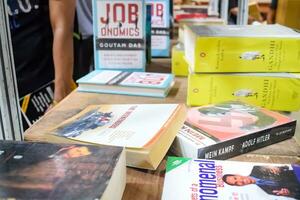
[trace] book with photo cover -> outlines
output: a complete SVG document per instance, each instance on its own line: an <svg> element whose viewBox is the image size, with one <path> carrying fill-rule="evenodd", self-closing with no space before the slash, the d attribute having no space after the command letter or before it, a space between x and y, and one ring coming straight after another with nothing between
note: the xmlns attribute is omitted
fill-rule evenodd
<svg viewBox="0 0 300 200"><path fill-rule="evenodd" d="M172 87L174 83L174 77L172 74L162 73L138 72L127 72L115 70L95 70L77 81L78 85L79 83L78 91L87 92L109 93L112 94L137 95L138 96L161 97L166 97L169 91Z"/></svg>
<svg viewBox="0 0 300 200"><path fill-rule="evenodd" d="M76 115L60 124L51 131L50 134L57 136L71 142L73 140L95 144L117 146L125 147L126 151L127 166L155 170L167 152L184 121L186 113L184 104L104 104L102 105L91 105Z"/></svg>
<svg viewBox="0 0 300 200"><path fill-rule="evenodd" d="M296 164L275 164L232 161L224 161L195 159L179 157L169 157L167 163L162 198L162 200L167 200L171 199L178 200L195 200L200 199L215 200L219 199L226 200L244 199L251 200L263 199L266 200L283 200L300 199L300 165Z"/></svg>
<svg viewBox="0 0 300 200"><path fill-rule="evenodd" d="M172 146L172 150L176 155L186 157L212 159L225 159L251 151L290 138L295 134L296 124L296 120L281 114L280 113L257 107L238 101L231 101L199 107L190 108L188 111L186 120L183 126L179 132Z"/></svg>
<svg viewBox="0 0 300 200"><path fill-rule="evenodd" d="M138 71L145 71L146 61L146 8L144 0L113 0L109 1L105 0L93 0L93 15L94 47L95 69L108 69L115 70Z"/></svg>
<svg viewBox="0 0 300 200"><path fill-rule="evenodd" d="M0 141L0 199L72 199L121 199L126 183L126 174L125 151L119 147L102 147L90 145L69 144L32 143L28 142Z"/></svg>

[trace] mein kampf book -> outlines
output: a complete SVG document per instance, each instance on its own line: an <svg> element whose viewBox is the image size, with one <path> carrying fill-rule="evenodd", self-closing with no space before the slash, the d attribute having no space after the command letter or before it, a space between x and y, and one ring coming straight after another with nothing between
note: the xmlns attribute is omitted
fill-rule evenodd
<svg viewBox="0 0 300 200"><path fill-rule="evenodd" d="M227 102L221 103L199 107L189 108L186 120L178 134L172 147L173 152L177 155L186 157L212 159L225 159L257 149L292 137L295 133L296 125L296 121L279 113L256 107L237 101L231 101Z"/></svg>
<svg viewBox="0 0 300 200"><path fill-rule="evenodd" d="M126 151L127 165L139 168L156 169L171 145L177 133L182 125L186 114L184 104L115 104L113 105L99 105L89 106L81 112L70 119L65 121L52 131L53 134L74 140L91 143L105 145L120 146L125 147Z"/></svg>
<svg viewBox="0 0 300 200"><path fill-rule="evenodd" d="M99 147L91 145L67 144L33 143L22 142L0 141L0 199L59 199L63 200L68 199L78 200L87 199L121 199L126 183L126 166L125 149L118 147Z"/></svg>
<svg viewBox="0 0 300 200"><path fill-rule="evenodd" d="M106 70L97 70L92 72L84 77L78 80L77 83L79 84L78 91L96 92L103 93L119 94L132 95L142 96L157 97L166 97L169 91L174 83L174 76L171 74L158 73L138 72L130 72Z"/></svg>
<svg viewBox="0 0 300 200"><path fill-rule="evenodd" d="M189 64L194 72L300 72L300 34L292 29L279 25L262 25L258 26L248 25L238 26L234 25L230 26L216 26L186 26L184 30L185 55Z"/></svg>
<svg viewBox="0 0 300 200"><path fill-rule="evenodd" d="M25 130L28 128L41 117L42 117L53 101L54 95L54 83L53 81L43 86L37 90L25 96L20 99L20 104L22 113L23 129Z"/></svg>
<svg viewBox="0 0 300 200"><path fill-rule="evenodd" d="M275 164L232 161L221 161L175 157L169 157L167 163L162 198L162 200L167 200L171 199L176 200L234 200L238 199L257 200L283 200L300 199L300 165L296 164Z"/></svg>
<svg viewBox="0 0 300 200"><path fill-rule="evenodd" d="M170 0L146 0L147 4L151 5L152 9L152 17L151 21L152 21L151 25L152 27L151 48L152 49L151 53L152 57L169 57L170 55Z"/></svg>
<svg viewBox="0 0 300 200"><path fill-rule="evenodd" d="M296 111L300 109L300 74L294 73L231 73L227 74L190 74L188 80L188 85L187 104L193 106L198 106L231 100L240 100L263 107L273 110L288 111Z"/></svg>
<svg viewBox="0 0 300 200"><path fill-rule="evenodd" d="M113 0L109 1L105 0L93 0L93 15L94 41L95 63L95 69L116 69L132 71L144 71L146 63L146 12L144 0Z"/></svg>

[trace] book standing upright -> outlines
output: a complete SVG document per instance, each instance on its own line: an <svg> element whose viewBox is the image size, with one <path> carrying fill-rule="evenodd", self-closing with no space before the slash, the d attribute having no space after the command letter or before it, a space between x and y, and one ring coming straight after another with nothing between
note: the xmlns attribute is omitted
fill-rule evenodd
<svg viewBox="0 0 300 200"><path fill-rule="evenodd" d="M152 20L151 18L152 24L151 22L152 28L151 46L152 52L151 50L152 57L169 57L170 55L170 4L169 0L146 0L146 3L151 5L152 9Z"/></svg>
<svg viewBox="0 0 300 200"><path fill-rule="evenodd" d="M146 59L146 16L144 0L99 0L93 0L93 22L94 36L95 68L98 69L124 70L129 71L145 71Z"/></svg>

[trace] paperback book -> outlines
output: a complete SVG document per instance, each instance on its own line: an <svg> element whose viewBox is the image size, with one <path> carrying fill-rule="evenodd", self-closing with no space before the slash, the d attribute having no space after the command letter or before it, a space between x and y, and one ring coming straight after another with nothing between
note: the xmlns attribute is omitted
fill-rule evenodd
<svg viewBox="0 0 300 200"><path fill-rule="evenodd" d="M279 142L294 136L296 127L296 120L290 118L277 112L271 111L240 102L236 101L230 101L213 105L209 105L200 107L194 107L189 109L185 122L178 134L172 146L172 149L175 154L179 156L195 158L216 159L226 159L235 156L270 145L274 143Z"/></svg>
<svg viewBox="0 0 300 200"><path fill-rule="evenodd" d="M89 92L94 92L116 94L135 95L139 96L160 97L166 97L169 91L172 87L174 83L174 76L171 74L158 73L140 72L127 72L115 70L96 70L82 78L77 81L78 85L79 83L78 91Z"/></svg>
<svg viewBox="0 0 300 200"><path fill-rule="evenodd" d="M133 71L144 71L146 63L146 9L144 0L113 0L109 1L105 0L93 0L93 17L94 41L95 63L95 69L115 69Z"/></svg>
<svg viewBox="0 0 300 200"><path fill-rule="evenodd" d="M171 66L172 75L173 74L176 76L183 76L187 77L189 73L189 68L188 64L185 59L184 56L184 46L182 43L178 43L178 44L173 46L172 49Z"/></svg>
<svg viewBox="0 0 300 200"><path fill-rule="evenodd" d="M228 73L226 74L189 74L188 81L188 85L187 104L191 106L198 106L231 100L239 100L272 110L285 111L296 111L300 109L300 73Z"/></svg>
<svg viewBox="0 0 300 200"><path fill-rule="evenodd" d="M99 147L91 145L67 144L33 143L25 142L0 141L0 199L72 199L121 199L126 183L126 166L125 151L119 147Z"/></svg>
<svg viewBox="0 0 300 200"><path fill-rule="evenodd" d="M164 183L162 198L164 200L174 199L175 200L196 200L200 199L215 200L219 199L226 200L244 199L251 200L256 200L260 199L269 200L283 200L300 199L300 165L296 164L280 164L258 163L249 162L227 161L208 160L202 159L196 159L177 157L169 157L167 162L166 173Z"/></svg>
<svg viewBox="0 0 300 200"><path fill-rule="evenodd" d="M43 116L51 104L53 100L54 94L54 83L53 81L43 86L37 90L25 96L20 99L20 103L22 115L23 129L25 130L28 128L41 117Z"/></svg>
<svg viewBox="0 0 300 200"><path fill-rule="evenodd" d="M151 25L152 29L151 34L152 34L151 41L151 49L152 49L151 53L152 57L169 57L170 55L170 0L146 0L147 4L151 5L152 9L151 16L152 17L151 21L152 21Z"/></svg>
<svg viewBox="0 0 300 200"><path fill-rule="evenodd" d="M300 34L295 30L279 25L263 25L257 26L249 25L235 26L237 25L229 26L212 25L210 26L186 26L184 29L184 33L185 55L189 64L194 72L279 72L300 72L300 57L298 56L300 53Z"/></svg>
<svg viewBox="0 0 300 200"><path fill-rule="evenodd" d="M88 107L73 117L59 125L52 131L52 134L74 140L91 143L105 145L118 146L125 147L126 151L127 165L139 168L143 168L155 170L165 155L172 143L176 135L183 123L186 114L184 105L178 104L116 104L112 105L96 105Z"/></svg>

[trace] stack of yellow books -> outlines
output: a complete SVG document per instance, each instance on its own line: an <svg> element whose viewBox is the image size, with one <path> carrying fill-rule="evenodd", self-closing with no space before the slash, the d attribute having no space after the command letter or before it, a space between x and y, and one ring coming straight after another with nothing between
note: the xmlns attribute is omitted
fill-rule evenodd
<svg viewBox="0 0 300 200"><path fill-rule="evenodd" d="M185 54L185 58L190 68L191 72L189 75L187 101L188 105L195 106L214 103L227 100L240 100L273 110L290 111L300 110L300 34L292 29L279 25L263 25L255 26L251 25L237 26L218 26L186 26L184 34Z"/></svg>
<svg viewBox="0 0 300 200"><path fill-rule="evenodd" d="M188 67L189 66L185 58L184 57L184 51L185 53L184 46L184 27L188 25L191 26L213 25L224 25L225 23L226 22L222 19L213 17L208 17L204 18L190 18L183 19L178 22L179 26L178 31L178 42L172 49L172 73L176 76L188 76L189 72Z"/></svg>

